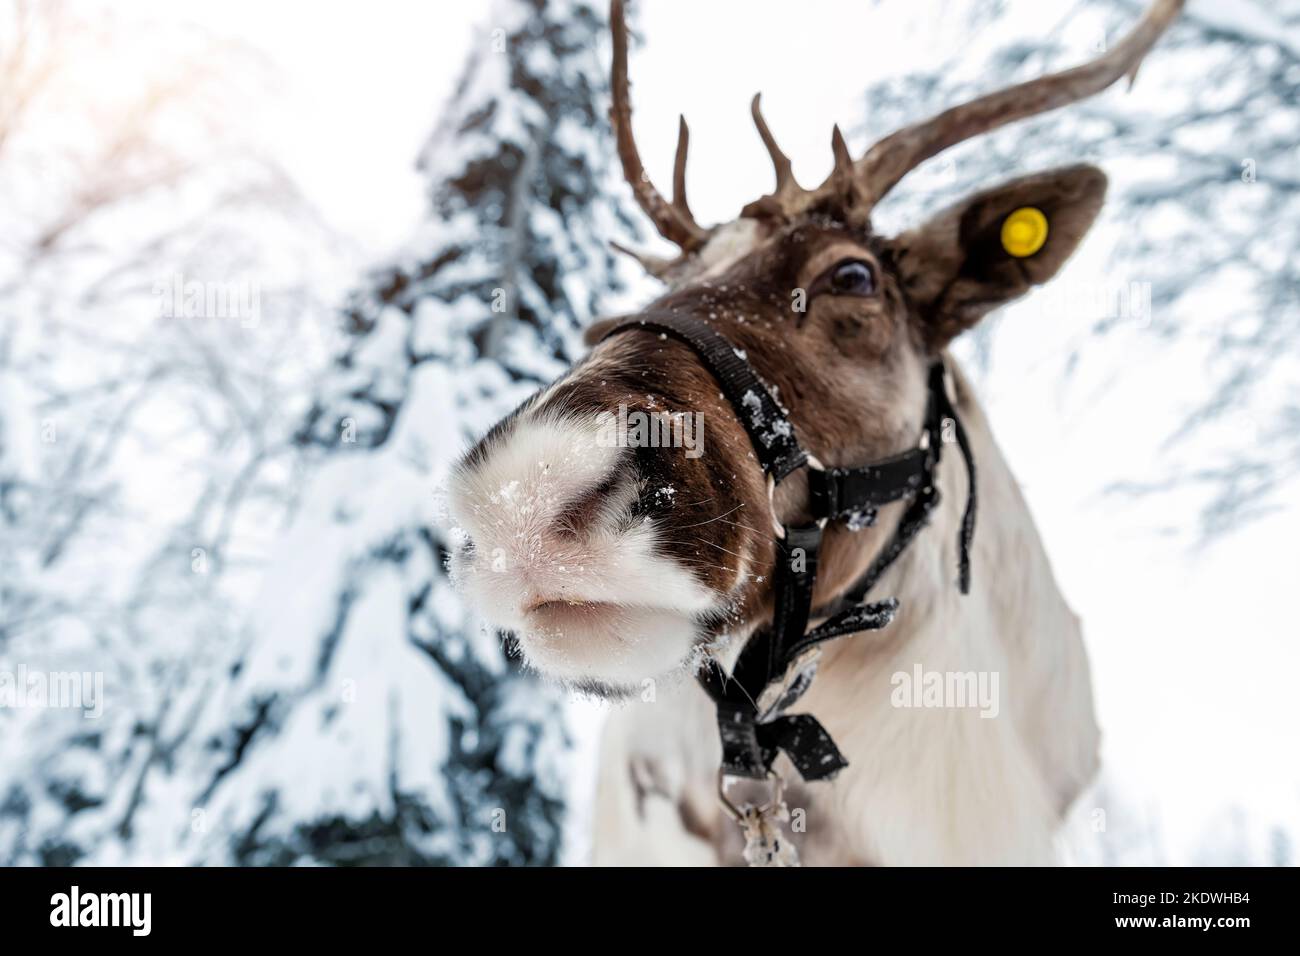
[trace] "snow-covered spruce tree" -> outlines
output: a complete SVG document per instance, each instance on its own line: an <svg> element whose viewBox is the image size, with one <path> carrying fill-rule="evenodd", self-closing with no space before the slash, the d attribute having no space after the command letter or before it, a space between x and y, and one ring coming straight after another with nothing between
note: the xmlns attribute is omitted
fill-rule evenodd
<svg viewBox="0 0 1300 956"><path fill-rule="evenodd" d="M306 390L334 348L316 334L333 314L328 286L350 263L290 179L259 147L257 106L270 74L251 50L155 11L121 10L106 4L29 4L0 1L0 611L0 865L164 860L190 821L189 804L153 800L168 784L214 675L222 673L268 537L286 513L296 449L291 439L308 406ZM28 686L65 692L26 696Z"/></svg>
<svg viewBox="0 0 1300 956"><path fill-rule="evenodd" d="M393 265L376 273L345 310L349 344L324 382L299 439L320 460L226 689L209 713L217 718L208 782L196 799L192 852L197 859L245 864L546 864L556 862L562 843L567 737L558 693L519 668L500 640L466 615L444 572L450 542L437 527L436 493L452 459L475 437L560 370L599 297L618 285L607 239L631 228L611 192L613 151L605 119L604 19L587 1L496 0L446 112L419 161L430 182L431 214Z"/></svg>

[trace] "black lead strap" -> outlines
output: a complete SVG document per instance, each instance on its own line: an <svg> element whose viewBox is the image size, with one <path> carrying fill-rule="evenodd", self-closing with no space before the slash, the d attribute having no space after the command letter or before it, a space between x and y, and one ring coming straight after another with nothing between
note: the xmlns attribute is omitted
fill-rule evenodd
<svg viewBox="0 0 1300 956"><path fill-rule="evenodd" d="M649 313L613 327L605 337L637 329L670 336L690 347L718 382L750 438L755 453L769 481L769 490L802 466L808 469L810 525L779 526L772 623L749 638L729 676L715 663L705 667L698 680L715 702L723 753L723 774L758 779L767 777L779 752L785 752L805 780L828 779L848 764L825 729L812 715L784 713L808 690L816 670L815 648L826 640L887 627L900 606L894 598L866 604L866 595L926 524L940 497L934 481L949 421L968 472L968 497L958 538L960 591L968 594L976 502L974 461L967 435L947 393L942 360L930 366L924 436L919 448L858 468L825 468L802 448L787 417L740 350L702 320L670 313ZM873 524L880 505L911 499L893 535L861 579L833 607L813 610L812 598L824 528L830 521L843 521L855 529ZM817 627L807 627L812 616L826 618Z"/></svg>

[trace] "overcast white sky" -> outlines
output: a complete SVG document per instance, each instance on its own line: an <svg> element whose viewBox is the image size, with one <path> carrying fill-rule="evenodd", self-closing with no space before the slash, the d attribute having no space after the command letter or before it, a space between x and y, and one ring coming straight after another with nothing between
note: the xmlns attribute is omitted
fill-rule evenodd
<svg viewBox="0 0 1300 956"><path fill-rule="evenodd" d="M181 0L180 4L158 1L161 8L263 51L271 60L283 86L264 101L264 115L253 119L269 140L265 146L289 168L332 226L356 239L371 256L399 243L424 212L423 186L413 167L417 151L432 128L440 106L450 95L476 24L483 18L487 2L418 3L395 0L305 4L259 0Z"/></svg>
<svg viewBox="0 0 1300 956"><path fill-rule="evenodd" d="M861 118L860 93L870 81L910 68L918 56L950 54L966 39L952 33L951 18L929 15L950 5L942 0L890 5L885 13L866 1L804 0L796 22L785 0L714 0L690 5L689 29L685 27L679 0L643 3L638 22L646 43L632 52L632 70L637 136L651 177L668 182L679 111L685 113L693 131L689 191L701 221L729 219L750 199L771 188L771 170L749 116L749 98L761 89L767 118L794 163L797 178L815 184L830 171L830 128L836 121L849 128ZM299 4L241 0L218 3L184 0L180 10L195 21L268 52L285 87L265 102L264 124L271 149L289 166L330 222L377 253L400 242L424 210L423 184L414 172L414 158L451 91L478 29L490 30L491 1L416 3L390 0L312 5L309 13ZM1059 18L1063 4L1050 3L1041 17L1045 31Z"/></svg>

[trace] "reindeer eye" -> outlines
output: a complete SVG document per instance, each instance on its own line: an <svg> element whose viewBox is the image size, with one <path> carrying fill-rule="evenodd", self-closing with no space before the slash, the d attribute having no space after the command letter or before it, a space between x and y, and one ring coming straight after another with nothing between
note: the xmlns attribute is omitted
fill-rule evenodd
<svg viewBox="0 0 1300 956"><path fill-rule="evenodd" d="M830 289L834 295L854 295L865 296L875 293L875 281L871 266L863 260L845 260L834 267L830 274Z"/></svg>

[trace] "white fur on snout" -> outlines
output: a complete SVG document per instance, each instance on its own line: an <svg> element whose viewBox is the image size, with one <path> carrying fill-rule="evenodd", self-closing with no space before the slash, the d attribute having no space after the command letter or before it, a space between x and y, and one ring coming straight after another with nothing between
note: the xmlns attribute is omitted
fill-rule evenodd
<svg viewBox="0 0 1300 956"><path fill-rule="evenodd" d="M595 507L582 509L581 521L569 521L570 509L618 471L630 451L602 443L598 419L591 417L525 416L473 465L462 464L453 475L449 504L452 515L469 537L472 548L453 557L453 576L477 611L495 626L514 632L528 662L550 676L573 682L595 681L627 687L677 670L690 663L700 630L697 620L716 610L722 601L658 547L659 530L648 520L630 516L638 491L634 477L620 477ZM528 610L543 602L603 606L591 619L557 625Z"/></svg>

